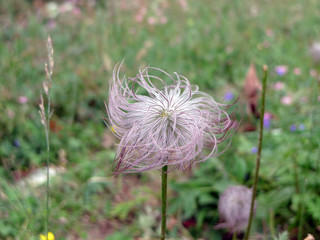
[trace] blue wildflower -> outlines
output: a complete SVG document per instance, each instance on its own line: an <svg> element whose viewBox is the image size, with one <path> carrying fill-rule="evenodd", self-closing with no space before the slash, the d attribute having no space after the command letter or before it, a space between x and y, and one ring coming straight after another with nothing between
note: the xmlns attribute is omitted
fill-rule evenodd
<svg viewBox="0 0 320 240"><path fill-rule="evenodd" d="M16 138L13 142L13 146L19 148L21 145L19 140L17 139Z"/></svg>
<svg viewBox="0 0 320 240"><path fill-rule="evenodd" d="M296 124L295 126L294 124L290 126L290 130L291 132L295 132L297 129Z"/></svg>
<svg viewBox="0 0 320 240"><path fill-rule="evenodd" d="M257 147L253 147L251 150L252 155L253 154L256 154L258 152L258 148Z"/></svg>
<svg viewBox="0 0 320 240"><path fill-rule="evenodd" d="M232 101L234 98L234 96L232 92L227 92L224 97L226 101Z"/></svg>

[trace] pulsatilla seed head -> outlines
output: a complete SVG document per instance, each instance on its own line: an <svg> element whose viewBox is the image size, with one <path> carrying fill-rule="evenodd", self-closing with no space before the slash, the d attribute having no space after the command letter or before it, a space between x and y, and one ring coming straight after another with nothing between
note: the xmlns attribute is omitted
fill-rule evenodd
<svg viewBox="0 0 320 240"><path fill-rule="evenodd" d="M141 69L135 78L120 78L121 63L114 68L112 80L109 87L109 100L106 109L108 116L105 120L113 132L120 140L114 161L114 175L122 173L139 172L151 169L159 169L165 165L172 165L182 170L187 171L196 163L204 161L210 157L216 156L225 150L218 152L218 145L229 138L234 129L235 114L237 109L231 104L222 104L217 102L209 95L198 90L198 86L191 85L187 78L176 73L171 75L158 68L148 67ZM230 114L227 112L232 109Z"/></svg>
<svg viewBox="0 0 320 240"><path fill-rule="evenodd" d="M218 206L218 210L221 223L215 226L215 229L225 228L232 232L239 232L244 230L247 226L249 219L250 210L253 191L245 186L230 186L222 194L219 199ZM255 201L254 212L256 208L256 203Z"/></svg>

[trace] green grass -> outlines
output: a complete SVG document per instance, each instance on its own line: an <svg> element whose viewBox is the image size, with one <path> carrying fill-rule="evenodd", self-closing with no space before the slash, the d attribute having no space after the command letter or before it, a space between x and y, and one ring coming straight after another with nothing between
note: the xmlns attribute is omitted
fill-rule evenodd
<svg viewBox="0 0 320 240"><path fill-rule="evenodd" d="M51 180L51 230L59 240L77 236L81 239L132 239L139 236L159 236L160 192L160 173L156 171L114 179L111 175L115 147L104 147L105 140L110 134L101 119L106 116L103 107L108 98L108 86L114 65L125 58L123 72L128 76L135 76L139 67L148 65L159 67L170 73L179 72L220 102L228 90L240 96L239 109L243 124L250 120L256 126L258 122L246 114L243 87L247 70L251 62L256 64L258 75L262 77L262 65L267 64L270 68L265 111L273 114L271 129L265 131L258 189L258 208L251 232L263 234L267 240L286 230L295 237L300 226L302 236L311 233L320 238L316 228L320 220L319 139L319 80L309 75L311 68L320 71L319 64L313 62L308 50L312 42L319 41L320 2L311 0L302 2L298 0L270 1L187 1L188 6L186 10L177 2L164 1L140 2L123 1L125 8L117 1L97 2L95 6L84 4L80 6L81 14L61 13L54 19L57 27L48 29L49 18L43 7L34 7L30 1L13 0L0 2L0 73L0 239L38 239L39 234L45 231L45 185L21 189L16 182L19 175L28 175L30 170L45 167L46 155L45 137L38 113L38 105L43 81L45 77L44 66L46 59L46 38L49 33L53 41L55 65L53 74L52 103L53 108L50 161L53 166L64 167L63 173ZM230 149L218 158L202 163L190 175L176 172L169 176L169 237L180 239L182 236L209 239L220 239L224 231L216 231L211 227L218 223L217 203L219 194L230 184L252 185L255 155L251 153L252 147L257 146L258 132L242 132L235 135ZM147 18L159 15L167 17L167 23L150 25ZM278 76L273 69L278 65L288 65L289 71L285 76ZM293 104L289 106L281 104L281 97L292 94ZM147 9L144 21L138 23L134 18L143 8ZM182 223L191 219L196 219L196 225L186 230ZM278 81L286 83L282 91L274 91L273 84ZM304 130L290 131L291 124L306 126ZM27 96L28 104L19 104L18 96ZM301 68L302 75L295 75L292 70L296 67ZM266 29L272 29L273 37L266 34Z"/></svg>

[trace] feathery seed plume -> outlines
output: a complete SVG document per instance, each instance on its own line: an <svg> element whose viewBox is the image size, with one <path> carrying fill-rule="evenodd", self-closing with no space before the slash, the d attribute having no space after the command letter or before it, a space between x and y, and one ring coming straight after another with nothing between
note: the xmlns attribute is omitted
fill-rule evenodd
<svg viewBox="0 0 320 240"><path fill-rule="evenodd" d="M250 210L252 194L252 190L244 186L230 186L222 194L219 199L218 206L218 210L221 222L215 226L215 229L219 229L224 228L228 229L232 232L239 232L245 229L248 223ZM255 201L254 212L256 208L256 203Z"/></svg>
<svg viewBox="0 0 320 240"><path fill-rule="evenodd" d="M217 102L209 95L198 90L198 86L191 85L187 78L175 72L173 76L158 68L148 67L141 69L135 78L120 78L120 70L122 63L114 68L113 75L109 90L109 101L105 108L109 117L105 119L112 131L120 140L114 161L115 168L114 174L137 172L153 169L159 169L166 165L172 165L184 171L189 170L193 164L204 161L210 157L220 155L224 150L218 152L218 145L230 137L234 129L234 124L236 109L235 107L229 115L228 110L235 104L222 104ZM208 149L207 153L202 149Z"/></svg>

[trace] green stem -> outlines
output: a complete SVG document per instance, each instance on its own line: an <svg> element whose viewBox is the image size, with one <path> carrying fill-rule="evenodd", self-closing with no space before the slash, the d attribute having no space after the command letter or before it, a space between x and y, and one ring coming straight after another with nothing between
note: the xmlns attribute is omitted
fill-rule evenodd
<svg viewBox="0 0 320 240"><path fill-rule="evenodd" d="M233 235L232 240L237 240L237 232L234 232Z"/></svg>
<svg viewBox="0 0 320 240"><path fill-rule="evenodd" d="M294 178L295 186L296 194L298 194L299 196L300 192L299 182L298 169L298 164L296 158L296 156L293 156L294 168Z"/></svg>
<svg viewBox="0 0 320 240"><path fill-rule="evenodd" d="M50 90L48 90L47 101L48 99L47 112L47 124L45 132L46 132L46 136L47 152L47 159L46 163L47 167L47 175L46 192L47 190L46 199L46 235L48 238L49 226L49 214L50 216L49 207L49 200L50 196L49 185L50 176L49 178L50 170L49 172L50 156L50 140L49 136L50 132L50 114L51 116L50 109Z"/></svg>
<svg viewBox="0 0 320 240"><path fill-rule="evenodd" d="M299 206L299 217L298 234L298 239L302 239L303 233L304 214L305 208L304 201L305 191L307 182L306 178L302 189L301 196L301 198Z"/></svg>
<svg viewBox="0 0 320 240"><path fill-rule="evenodd" d="M162 167L162 202L161 200L162 206L162 211L161 228L161 240L165 240L166 228L166 217L167 199L167 176L168 166L166 165Z"/></svg>
<svg viewBox="0 0 320 240"><path fill-rule="evenodd" d="M250 211L249 220L245 237L246 238L243 239L248 240L250 234L250 230L253 216L254 205L255 197L257 189L258 178L260 165L261 151L262 147L263 133L263 126L265 107L266 86L268 71L266 64L263 67L264 74L263 79L262 98L261 109L260 122L259 135L258 150L256 162L255 178L254 180L252 197L251 202L251 206Z"/></svg>
<svg viewBox="0 0 320 240"><path fill-rule="evenodd" d="M270 217L269 215L270 219L270 231L273 238L276 236L274 222L274 211L275 210L271 209L269 211Z"/></svg>

